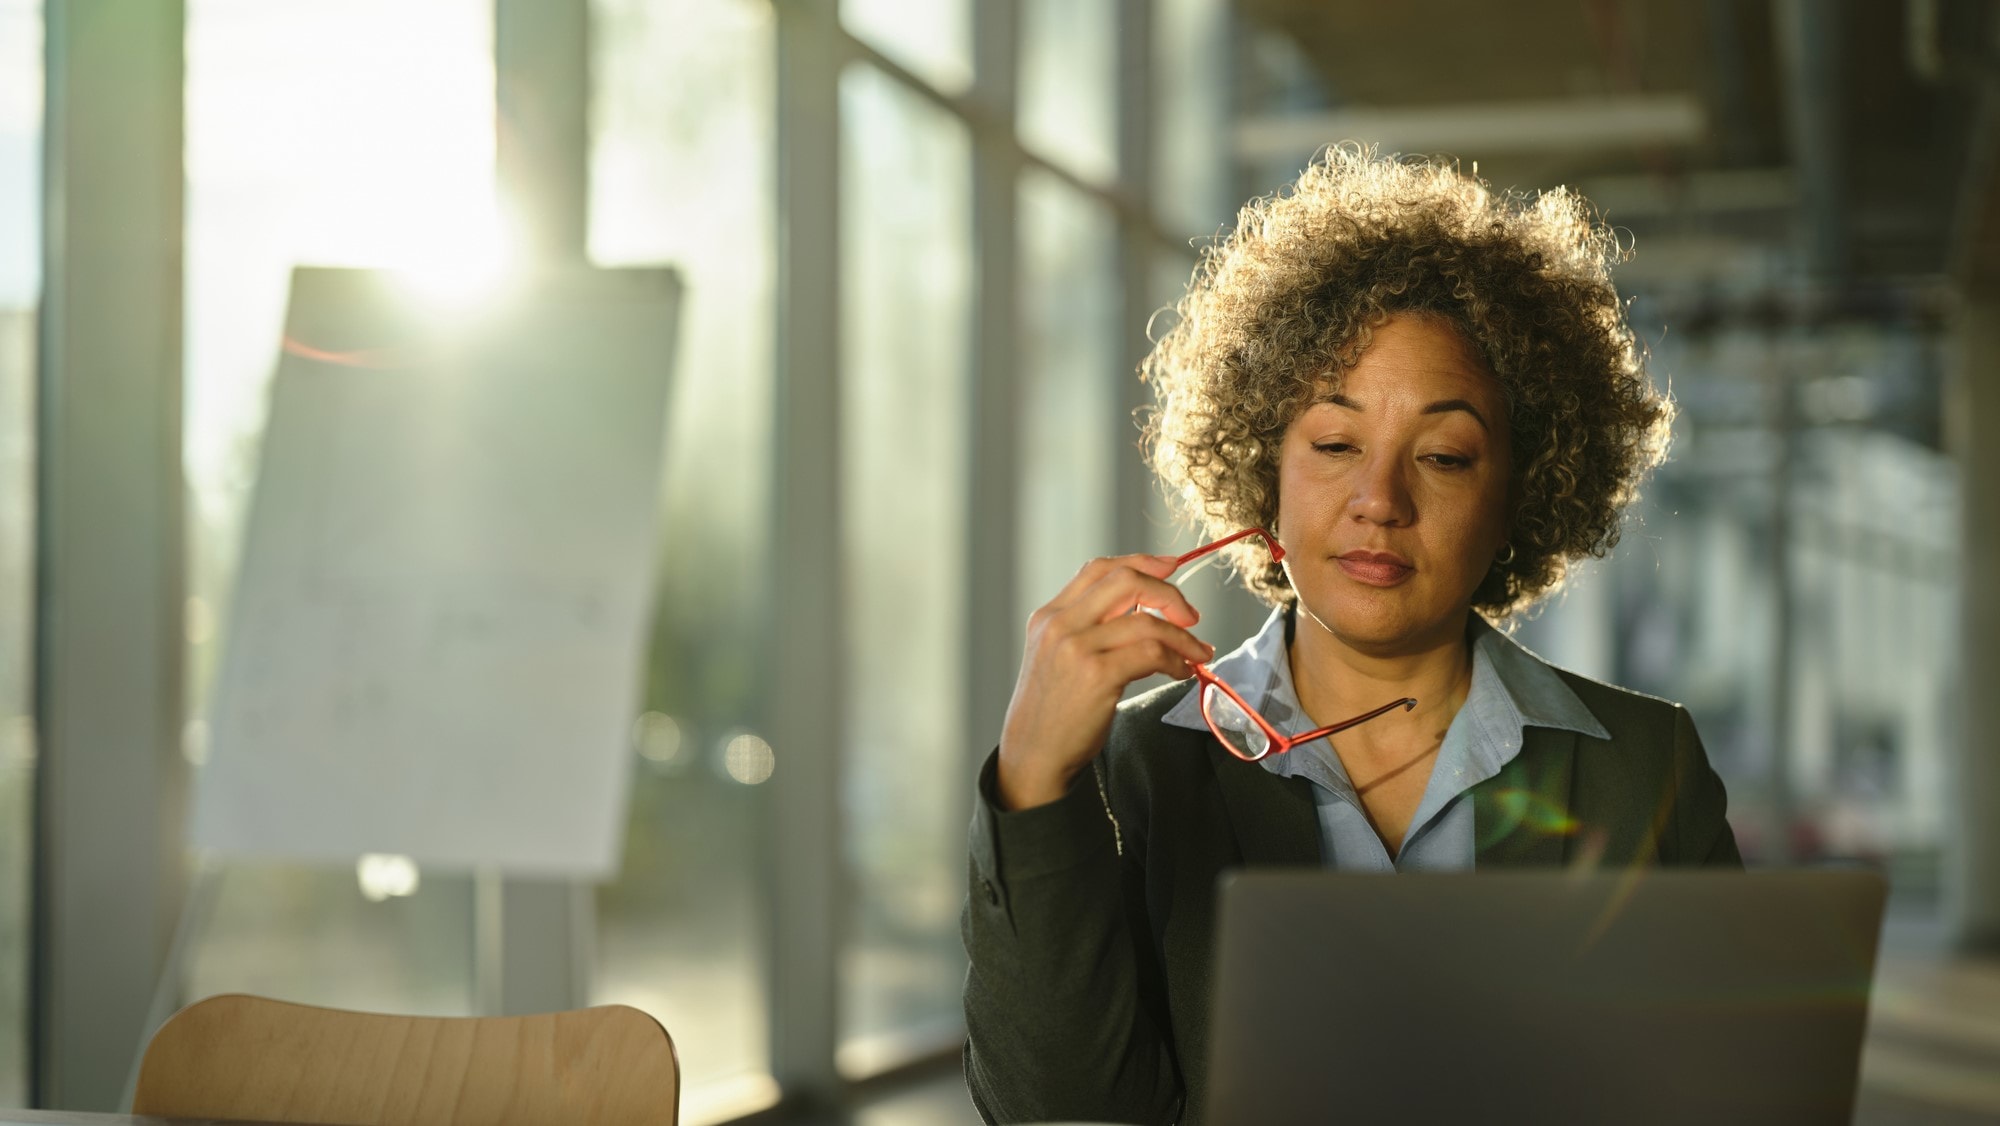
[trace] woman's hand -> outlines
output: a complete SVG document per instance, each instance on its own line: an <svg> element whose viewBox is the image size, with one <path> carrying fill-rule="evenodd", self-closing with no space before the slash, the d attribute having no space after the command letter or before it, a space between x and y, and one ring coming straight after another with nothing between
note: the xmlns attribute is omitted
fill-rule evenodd
<svg viewBox="0 0 2000 1126"><path fill-rule="evenodd" d="M1053 599L1030 616L1021 671L1006 715L997 768L999 799L1008 810L1021 810L1062 798L1076 774L1098 754L1126 685L1156 672L1177 679L1191 675L1190 664L1208 661L1215 651L1187 631L1200 617L1177 588L1164 581L1176 565L1174 556L1132 555L1091 560ZM1133 613L1142 607L1158 613Z"/></svg>

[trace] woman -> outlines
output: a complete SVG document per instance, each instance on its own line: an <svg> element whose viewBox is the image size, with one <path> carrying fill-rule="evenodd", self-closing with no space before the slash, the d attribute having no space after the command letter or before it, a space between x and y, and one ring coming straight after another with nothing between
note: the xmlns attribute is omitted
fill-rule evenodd
<svg viewBox="0 0 2000 1126"><path fill-rule="evenodd" d="M1446 164L1390 160L1343 146L1308 168L1290 193L1251 203L1230 236L1211 249L1145 369L1160 401L1147 433L1154 470L1213 537L1262 528L1226 548L1238 576L1274 610L1261 631L1223 659L1188 632L1200 615L1167 580L1177 559L1141 554L1093 561L1034 616L999 748L983 769L972 834L966 1072L975 1101L988 1120L1196 1121L1202 1104L1215 880L1240 864L1315 864L1378 871L1573 864L1740 864L1720 784L1683 709L1552 668L1493 628L1558 587L1571 563L1614 546L1621 512L1665 450L1672 406L1652 387L1609 274L1620 247L1576 195L1498 196ZM1404 706L1258 761L1239 712L1256 711L1281 740L1401 702ZM1203 673L1119 704L1127 684L1156 672L1181 679Z"/></svg>

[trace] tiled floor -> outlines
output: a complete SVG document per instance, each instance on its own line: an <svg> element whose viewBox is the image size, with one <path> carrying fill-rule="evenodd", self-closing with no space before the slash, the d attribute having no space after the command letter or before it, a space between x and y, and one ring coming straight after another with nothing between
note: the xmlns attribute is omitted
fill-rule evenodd
<svg viewBox="0 0 2000 1126"><path fill-rule="evenodd" d="M1901 1126L1906 1123L2000 1123L2000 961L1957 959L1921 950L1892 949L1883 955L1872 1003L1869 1033L1862 1058L1862 1095L1856 1121L1867 1126Z"/></svg>
<svg viewBox="0 0 2000 1126"><path fill-rule="evenodd" d="M918 1086L880 1099L858 1110L853 1120L853 1126L980 1126L981 1121L972 1106L961 1078L956 1074L929 1080Z"/></svg>

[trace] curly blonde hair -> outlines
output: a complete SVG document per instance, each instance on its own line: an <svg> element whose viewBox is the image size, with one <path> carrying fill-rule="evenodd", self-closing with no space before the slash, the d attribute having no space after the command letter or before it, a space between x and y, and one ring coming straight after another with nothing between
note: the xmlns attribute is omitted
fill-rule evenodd
<svg viewBox="0 0 2000 1126"><path fill-rule="evenodd" d="M1329 149L1285 192L1252 201L1242 209L1234 232L1205 250L1172 326L1159 337L1140 370L1158 399L1145 421L1146 456L1180 514L1218 536L1247 526L1269 526L1278 513L1277 464L1282 436L1292 421L1367 349L1373 329L1394 313L1430 316L1457 328L1501 385L1508 405L1513 456L1507 563L1493 567L1473 596L1474 608L1503 620L1559 588L1572 561L1605 555L1618 540L1621 515L1644 476L1664 458L1674 408L1653 386L1609 272L1627 253L1581 197L1561 188L1531 196L1501 192L1440 159L1379 157L1372 148L1349 144ZM1281 566L1252 540L1230 557L1246 587L1273 606L1294 598Z"/></svg>

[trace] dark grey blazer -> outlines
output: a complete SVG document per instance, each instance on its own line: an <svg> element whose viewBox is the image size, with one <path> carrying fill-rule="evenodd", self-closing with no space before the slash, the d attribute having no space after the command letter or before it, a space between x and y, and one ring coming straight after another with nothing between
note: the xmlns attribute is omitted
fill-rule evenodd
<svg viewBox="0 0 2000 1126"><path fill-rule="evenodd" d="M1233 758L1207 732L1167 726L1160 719L1191 687L1185 680L1121 704L1100 758L1058 802L1021 812L1001 812L993 800L994 758L982 770L971 833L970 889L961 924L970 963L964 998L968 1037L963 1066L974 1101L987 1122L1198 1122L1204 1089L1217 879L1224 870L1244 865L1320 865L1319 828L1309 784ZM1548 728L1527 728L1521 751L1498 775L1472 788L1478 868L1599 862L1606 865L1742 865L1725 813L1726 797L1684 708L1562 672L1564 680L1611 734L1608 741Z"/></svg>

